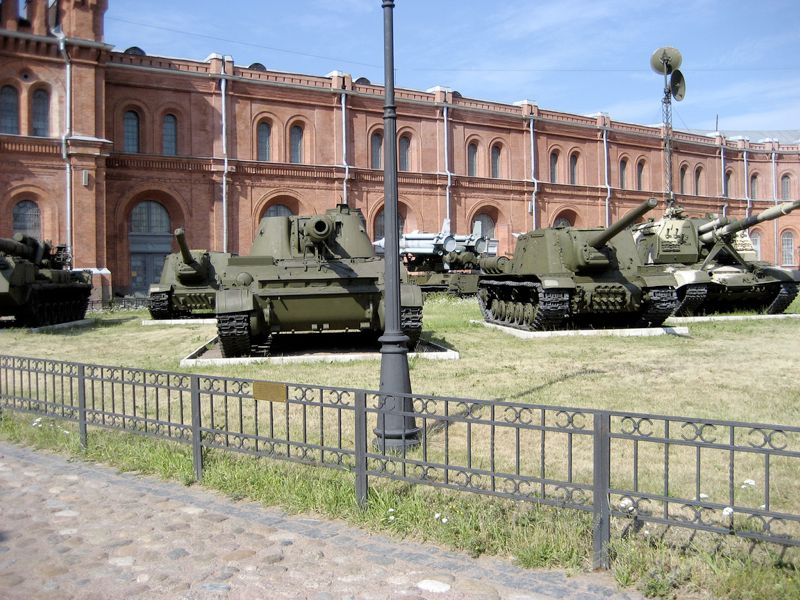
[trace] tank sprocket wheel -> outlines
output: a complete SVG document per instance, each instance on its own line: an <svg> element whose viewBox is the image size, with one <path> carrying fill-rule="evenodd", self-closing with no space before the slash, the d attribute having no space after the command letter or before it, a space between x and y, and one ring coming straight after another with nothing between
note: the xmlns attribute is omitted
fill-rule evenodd
<svg viewBox="0 0 800 600"><path fill-rule="evenodd" d="M660 327L663 323L675 310L678 303L678 298L675 289L670 287L652 288L647 292L647 298L642 304L642 308L639 314L635 316L632 325L634 327Z"/></svg>
<svg viewBox="0 0 800 600"><path fill-rule="evenodd" d="M780 284L780 288L777 294L771 303L765 309L765 314L782 314L794 300L798 293L798 284L791 282L784 282Z"/></svg>
<svg viewBox="0 0 800 600"><path fill-rule="evenodd" d="M222 356L226 358L245 356L249 355L251 351L252 339L250 334L249 317L249 313L232 313L234 314L217 315L217 328Z"/></svg>
<svg viewBox="0 0 800 600"><path fill-rule="evenodd" d="M150 294L149 301L149 311L152 318L157 320L168 319L172 317L172 311L170 307L170 292L155 292Z"/></svg>
<svg viewBox="0 0 800 600"><path fill-rule="evenodd" d="M419 341L422 330L422 315L423 311L422 307L401 307L401 331L409 338L408 345L409 351L413 351L416 347Z"/></svg>
<svg viewBox="0 0 800 600"><path fill-rule="evenodd" d="M681 287L677 292L679 303L673 314L676 316L692 316L696 314L705 300L708 292L708 287L704 284L692 284Z"/></svg>

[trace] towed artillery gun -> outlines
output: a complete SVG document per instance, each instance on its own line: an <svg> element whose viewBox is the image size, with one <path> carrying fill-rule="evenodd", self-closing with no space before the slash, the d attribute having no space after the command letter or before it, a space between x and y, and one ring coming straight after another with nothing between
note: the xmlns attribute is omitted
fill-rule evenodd
<svg viewBox="0 0 800 600"><path fill-rule="evenodd" d="M656 206L658 201L651 197L607 228L580 229L569 227L542 228L518 236L513 258L495 257L482 260L478 299L485 321L530 331L561 329L573 327L659 327L677 305L674 278L660 267L645 267L640 261L629 226Z"/></svg>
<svg viewBox="0 0 800 600"><path fill-rule="evenodd" d="M151 285L149 289L149 311L153 319L187 318L200 311L213 311L216 293L219 287L218 272L222 270L232 255L229 253L211 252L202 249L190 250L186 241L184 229L178 228L174 233L180 252L169 254L165 259L159 282Z"/></svg>
<svg viewBox="0 0 800 600"><path fill-rule="evenodd" d="M36 327L84 319L92 286L90 271L69 270L69 257L64 246L58 246L54 249L49 242L42 242L31 236L18 233L12 239L0 237L0 316L14 316L17 323L27 326Z"/></svg>
<svg viewBox="0 0 800 600"><path fill-rule="evenodd" d="M362 223L360 210L339 205L322 215L266 217L262 219L249 255L230 258L221 276L221 287L216 296L217 327L223 356L269 355L273 336L317 332L362 332L377 338L384 330L384 259L377 256ZM415 349L422 329L422 292L418 286L407 283L406 271L401 268L401 329L409 339L409 349Z"/></svg>
<svg viewBox="0 0 800 600"><path fill-rule="evenodd" d="M756 215L732 221L725 217L686 218L680 208L670 208L662 219L638 225L634 229L634 236L641 259L645 264L662 266L676 277L679 303L676 314L682 316L750 309L769 314L781 314L797 295L800 273L756 260L755 253L746 230L750 227L780 217L800 207L800 200L771 207Z"/></svg>
<svg viewBox="0 0 800 600"><path fill-rule="evenodd" d="M419 285L424 293L442 292L460 296L474 295L478 292L479 260L483 257L496 255L497 242L481 235L481 224L476 222L470 235L451 234L449 220L445 219L441 233L427 233L415 232L402 235L399 241L400 253L409 275L409 282ZM379 240L375 245L379 253L383 253L383 240Z"/></svg>

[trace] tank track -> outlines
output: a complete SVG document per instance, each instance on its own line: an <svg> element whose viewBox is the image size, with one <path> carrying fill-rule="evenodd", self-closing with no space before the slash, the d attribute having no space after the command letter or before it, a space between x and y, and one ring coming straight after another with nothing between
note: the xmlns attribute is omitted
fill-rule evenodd
<svg viewBox="0 0 800 600"><path fill-rule="evenodd" d="M668 287L663 288L651 288L648 292L648 299L643 306L643 310L638 317L634 326L643 327L660 327L667 318L675 311L678 304L677 294L674 288Z"/></svg>
<svg viewBox="0 0 800 600"><path fill-rule="evenodd" d="M168 292L150 293L149 302L149 311L152 318L158 320L172 318L172 311L170 305L170 295Z"/></svg>
<svg viewBox="0 0 800 600"><path fill-rule="evenodd" d="M703 284L693 284L684 286L684 294L673 314L676 316L693 316L705 300L708 292L707 286Z"/></svg>
<svg viewBox="0 0 800 600"><path fill-rule="evenodd" d="M484 321L527 331L539 331L565 329L570 315L570 294L568 290L558 289L543 289L540 284L532 282L514 282L491 280L481 281L481 289L478 294L479 304ZM493 298L494 302L487 306L487 300L492 286L509 289L508 300L503 300L498 297ZM519 301L510 301L516 295ZM494 308L500 302L500 307Z"/></svg>
<svg viewBox="0 0 800 600"><path fill-rule="evenodd" d="M792 302L798 293L798 284L791 282L782 282L778 293L770 304L765 309L765 314L782 314L785 310Z"/></svg>
<svg viewBox="0 0 800 600"><path fill-rule="evenodd" d="M251 345L251 340L249 320L249 313L232 313L234 314L217 315L217 328L221 352L223 357L228 358L250 355Z"/></svg>
<svg viewBox="0 0 800 600"><path fill-rule="evenodd" d="M44 290L38 289L32 291L28 301L22 311L16 315L16 320L26 327L38 327L80 320L84 318L88 307L91 288L87 286L83 288L56 288Z"/></svg>
<svg viewBox="0 0 800 600"><path fill-rule="evenodd" d="M401 331L409 338L408 347L409 351L413 351L417 347L422 330L422 315L423 311L422 307L401 307Z"/></svg>

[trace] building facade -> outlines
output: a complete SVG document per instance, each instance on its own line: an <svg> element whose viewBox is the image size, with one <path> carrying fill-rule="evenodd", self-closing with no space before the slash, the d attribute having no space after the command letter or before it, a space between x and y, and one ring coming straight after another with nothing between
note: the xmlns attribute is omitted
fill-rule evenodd
<svg viewBox="0 0 800 600"><path fill-rule="evenodd" d="M342 201L363 211L368 231L375 239L383 236L383 88L336 71L323 77L267 70L261 65L239 66L229 57L212 54L204 62L151 56L136 47L117 53L102 38L107 0L2 0L0 18L0 237L22 231L71 246L75 267L96 269L96 286L104 295L142 293L159 274L164 255L175 249L171 231L185 226L190 247L247 254L259 221L265 214L318 214ZM467 233L477 219L498 238L500 253L513 253L514 233L559 223L583 227L607 224L650 196L662 197L665 187L661 129L615 121L605 114L588 117L546 110L526 101L510 105L465 98L446 87L424 91L396 89L400 216L404 231L438 231L446 217L455 232ZM800 195L800 145L677 132L673 132L673 191L688 214L722 213L738 218ZM793 214L750 230L762 259L797 268L800 215Z"/></svg>

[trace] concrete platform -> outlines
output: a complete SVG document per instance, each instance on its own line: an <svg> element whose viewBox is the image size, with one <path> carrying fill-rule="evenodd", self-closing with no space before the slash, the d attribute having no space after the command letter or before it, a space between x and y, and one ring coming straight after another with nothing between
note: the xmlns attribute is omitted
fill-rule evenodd
<svg viewBox="0 0 800 600"><path fill-rule="evenodd" d="M715 315L684 317L669 317L666 322L673 324L687 324L707 322L742 321L755 320L770 320L793 319L800 319L800 314L789 313L791 314L759 315Z"/></svg>
<svg viewBox="0 0 800 600"><path fill-rule="evenodd" d="M521 339L536 339L583 336L590 337L648 337L664 335L689 336L689 327L663 327L641 328L611 329L543 331L539 332L526 331L477 320L471 320L470 323L483 325L488 328L492 328Z"/></svg>
<svg viewBox="0 0 800 600"><path fill-rule="evenodd" d="M84 319L75 321L61 323L34 328L30 328L30 333L47 333L62 330L76 328L85 328L93 326L97 323L96 319Z"/></svg>
<svg viewBox="0 0 800 600"><path fill-rule="evenodd" d="M140 321L142 326L182 326L199 324L206 325L216 325L216 318L191 318L189 319L165 319L161 320L149 319Z"/></svg>
<svg viewBox="0 0 800 600"><path fill-rule="evenodd" d="M378 350L355 344L336 344L322 339L336 334L311 334L322 341L323 348L309 349L308 345L283 349L277 346L275 355L266 357L249 357L223 358L218 347L217 337L197 348L180 362L180 367L187 367L211 365L272 364L323 363L348 362L359 360L380 360L381 354ZM457 360L461 357L457 351L451 350L433 342L421 340L418 344L417 351L408 353L408 359L417 358L429 360Z"/></svg>

